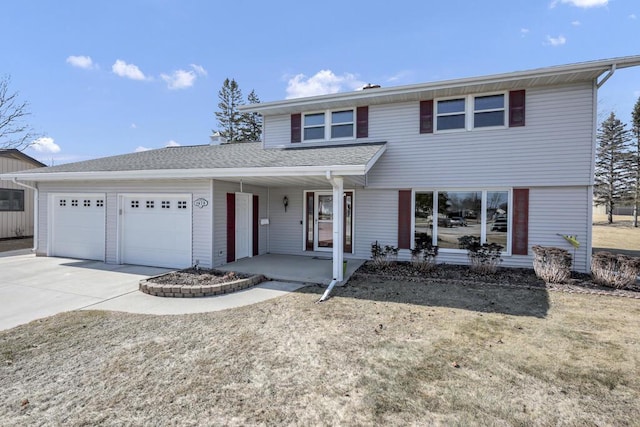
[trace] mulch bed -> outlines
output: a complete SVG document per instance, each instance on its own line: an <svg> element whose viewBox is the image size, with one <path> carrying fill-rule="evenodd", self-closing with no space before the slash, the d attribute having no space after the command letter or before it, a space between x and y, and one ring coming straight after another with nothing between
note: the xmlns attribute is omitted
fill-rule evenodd
<svg viewBox="0 0 640 427"><path fill-rule="evenodd" d="M166 285L169 284L176 286L202 286L223 284L251 277L252 275L243 273L222 271L213 269L198 269L191 268L166 274L148 279L149 282Z"/></svg>
<svg viewBox="0 0 640 427"><path fill-rule="evenodd" d="M640 299L640 282L622 290L607 287L594 283L588 274L573 272L569 283L559 284L546 283L537 277L533 269L519 268L499 268L494 274L484 274L472 271L468 266L447 264L438 264L433 270L425 272L421 271L408 262L397 262L382 266L367 261L353 274L352 279L365 278L377 278L387 280L399 280L425 282L448 282L482 284L510 287L558 291L570 293L577 293L616 296Z"/></svg>

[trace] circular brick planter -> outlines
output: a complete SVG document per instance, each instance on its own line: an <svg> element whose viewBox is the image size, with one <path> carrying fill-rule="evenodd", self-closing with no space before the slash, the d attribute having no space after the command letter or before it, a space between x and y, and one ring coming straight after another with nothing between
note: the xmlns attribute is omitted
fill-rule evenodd
<svg viewBox="0 0 640 427"><path fill-rule="evenodd" d="M200 286L182 286L178 285L153 283L149 281L150 279L141 280L139 284L139 290L150 295L163 297L184 298L203 297L227 294L248 288L257 285L267 279L262 275L255 275L250 277L220 284Z"/></svg>

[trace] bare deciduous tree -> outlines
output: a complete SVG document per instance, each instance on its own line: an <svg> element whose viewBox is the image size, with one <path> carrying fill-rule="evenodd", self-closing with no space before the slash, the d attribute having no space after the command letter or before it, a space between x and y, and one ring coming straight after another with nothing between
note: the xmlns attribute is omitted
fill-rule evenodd
<svg viewBox="0 0 640 427"><path fill-rule="evenodd" d="M29 105L28 102L19 100L19 92L10 92L9 88L10 80L9 76L0 77L0 148L13 148L22 150L29 146L39 135L35 134L32 127L26 121L27 117L31 115L28 109Z"/></svg>

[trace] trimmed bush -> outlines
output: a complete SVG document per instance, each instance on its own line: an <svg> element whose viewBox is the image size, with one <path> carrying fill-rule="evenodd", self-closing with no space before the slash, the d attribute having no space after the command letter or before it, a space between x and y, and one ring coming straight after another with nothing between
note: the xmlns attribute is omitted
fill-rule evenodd
<svg viewBox="0 0 640 427"><path fill-rule="evenodd" d="M385 245L383 250L381 245L377 241L371 244L371 253L372 259L375 264L379 266L383 266L388 265L397 261L398 248L390 245Z"/></svg>
<svg viewBox="0 0 640 427"><path fill-rule="evenodd" d="M598 252L592 256L591 269L592 275L594 282L606 286L618 289L622 289L635 283L638 275L640 275L640 258L606 252Z"/></svg>
<svg viewBox="0 0 640 427"><path fill-rule="evenodd" d="M488 243L480 244L480 241L479 237L466 235L458 238L460 248L467 250L467 255L470 262L470 269L477 272L485 274L491 274L496 272L498 265L502 262L501 253L502 255L503 246L495 243Z"/></svg>
<svg viewBox="0 0 640 427"><path fill-rule="evenodd" d="M532 247L534 254L533 266L536 275L547 283L565 283L571 276L571 271L572 259L571 255L567 250L555 247L544 247L536 245Z"/></svg>
<svg viewBox="0 0 640 427"><path fill-rule="evenodd" d="M427 272L433 270L437 264L435 259L438 253L438 246L433 246L430 241L425 241L418 243L416 240L416 247L411 250L412 261L412 265L422 272Z"/></svg>

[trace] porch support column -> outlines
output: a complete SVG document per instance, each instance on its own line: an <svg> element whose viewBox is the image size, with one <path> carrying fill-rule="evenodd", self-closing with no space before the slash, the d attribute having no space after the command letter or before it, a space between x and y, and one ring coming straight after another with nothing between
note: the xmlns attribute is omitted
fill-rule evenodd
<svg viewBox="0 0 640 427"><path fill-rule="evenodd" d="M332 177L328 171L327 176L332 185L333 191L333 279L339 282L343 280L344 238L344 186L342 177Z"/></svg>

